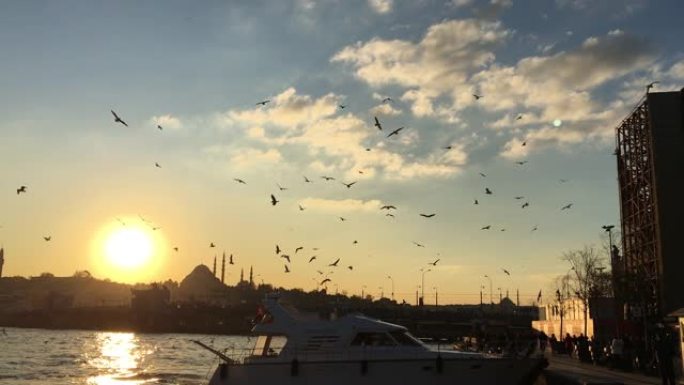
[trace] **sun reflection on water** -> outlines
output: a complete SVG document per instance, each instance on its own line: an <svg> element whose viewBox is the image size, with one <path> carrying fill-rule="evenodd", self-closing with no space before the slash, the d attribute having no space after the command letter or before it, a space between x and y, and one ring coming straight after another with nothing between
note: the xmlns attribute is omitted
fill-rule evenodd
<svg viewBox="0 0 684 385"><path fill-rule="evenodd" d="M144 379L140 379L141 365L143 359L146 352L142 349L134 333L98 333L96 340L96 350L88 361L89 365L97 369L99 374L88 379L88 384L99 385L134 385L143 384L148 381Z"/></svg>

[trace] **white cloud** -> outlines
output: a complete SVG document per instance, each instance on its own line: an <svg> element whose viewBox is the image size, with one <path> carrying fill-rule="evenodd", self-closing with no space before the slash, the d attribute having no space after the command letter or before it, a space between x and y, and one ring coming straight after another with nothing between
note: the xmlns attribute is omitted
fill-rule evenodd
<svg viewBox="0 0 684 385"><path fill-rule="evenodd" d="M393 106L388 103L383 103L373 107L369 110L372 114L377 115L394 116L399 115L403 112L402 111L393 107Z"/></svg>
<svg viewBox="0 0 684 385"><path fill-rule="evenodd" d="M181 129L183 126L183 124L179 118L167 114L167 115L154 116L150 119L151 123L155 125L155 126L160 125L164 129Z"/></svg>
<svg viewBox="0 0 684 385"><path fill-rule="evenodd" d="M384 14L389 12L392 10L393 4L393 0L368 0L369 6L376 12L380 14Z"/></svg>
<svg viewBox="0 0 684 385"><path fill-rule="evenodd" d="M462 7L468 5L472 3L472 0L451 0L448 4L456 8Z"/></svg>
<svg viewBox="0 0 684 385"><path fill-rule="evenodd" d="M247 148L245 149L241 149L234 151L231 149L227 149L231 155L229 163L234 169L241 170L257 166L270 165L274 165L280 163L282 160L282 155L277 149L260 150L252 148ZM217 153L226 149L222 148L219 146L214 146L207 151L210 153Z"/></svg>
<svg viewBox="0 0 684 385"><path fill-rule="evenodd" d="M368 201L353 199L346 199L340 200L316 198L309 197L297 202L308 210L314 210L333 213L344 212L357 211L367 212L378 211L383 204L380 200L368 200Z"/></svg>

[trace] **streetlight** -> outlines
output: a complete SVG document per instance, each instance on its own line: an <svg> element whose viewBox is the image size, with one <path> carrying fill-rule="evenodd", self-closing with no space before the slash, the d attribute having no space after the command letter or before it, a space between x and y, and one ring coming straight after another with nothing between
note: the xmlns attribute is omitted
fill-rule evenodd
<svg viewBox="0 0 684 385"><path fill-rule="evenodd" d="M424 300L424 291L425 287L424 282L424 278L426 273L431 271L431 269L424 270L426 269L422 268L419 270L422 272L421 289L421 298L423 302Z"/></svg>
<svg viewBox="0 0 684 385"><path fill-rule="evenodd" d="M380 291L380 299L384 298L384 290L382 286L379 286L378 288Z"/></svg>
<svg viewBox="0 0 684 385"><path fill-rule="evenodd" d="M489 280L489 289L490 303L493 304L492 293L492 278L487 275L485 275L483 276Z"/></svg>
<svg viewBox="0 0 684 385"><path fill-rule="evenodd" d="M501 289L502 291L501 287L496 288L498 289L500 298L500 304L502 300L502 293Z"/></svg>
<svg viewBox="0 0 684 385"><path fill-rule="evenodd" d="M433 288L435 291L435 305L437 308L438 304L438 296L437 287L433 287Z"/></svg>
<svg viewBox="0 0 684 385"><path fill-rule="evenodd" d="M391 280L391 298L394 302L395 297L394 296L394 282L393 277L392 277L389 275L386 277Z"/></svg>

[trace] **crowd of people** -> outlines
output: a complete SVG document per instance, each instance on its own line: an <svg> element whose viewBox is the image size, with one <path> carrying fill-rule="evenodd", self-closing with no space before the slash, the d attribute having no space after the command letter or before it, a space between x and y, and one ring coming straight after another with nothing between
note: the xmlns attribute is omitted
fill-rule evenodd
<svg viewBox="0 0 684 385"><path fill-rule="evenodd" d="M612 339L588 338L583 333L578 336L567 333L560 339L553 334L547 336L544 332L540 332L538 336L539 347L544 353L549 351L553 354L567 355L584 363L605 366L615 370L632 371L638 371L648 375L655 375L660 374L665 385L675 384L675 368L674 361L678 353L678 345L672 333L661 326L653 332L649 343L638 336L630 336L629 334L615 335Z"/></svg>

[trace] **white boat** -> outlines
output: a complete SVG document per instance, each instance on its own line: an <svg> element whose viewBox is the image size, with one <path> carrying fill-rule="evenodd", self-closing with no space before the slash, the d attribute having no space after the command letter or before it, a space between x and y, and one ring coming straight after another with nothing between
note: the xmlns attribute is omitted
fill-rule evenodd
<svg viewBox="0 0 684 385"><path fill-rule="evenodd" d="M208 385L278 385L282 384L331 385L376 385L380 384L403 385L475 384L490 385L506 385L531 384L545 365L543 356L504 357L457 351L440 351L432 349L408 333L405 327L358 315L348 315L337 319L323 320L317 317L300 313L279 303L277 295L268 295L252 331L257 337L254 349L241 357L230 356L199 343L222 359L211 378Z"/></svg>

